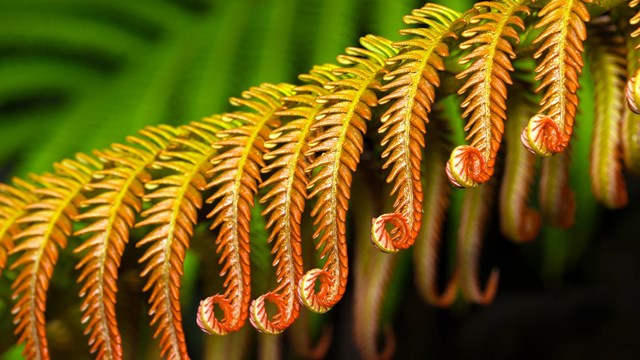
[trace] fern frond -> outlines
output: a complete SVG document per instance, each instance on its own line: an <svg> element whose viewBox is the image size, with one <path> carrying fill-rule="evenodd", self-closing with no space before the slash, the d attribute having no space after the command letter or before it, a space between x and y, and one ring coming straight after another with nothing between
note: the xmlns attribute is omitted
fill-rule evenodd
<svg viewBox="0 0 640 360"><path fill-rule="evenodd" d="M627 74L635 74L628 80L626 91L627 102L629 106L625 107L621 132L623 155L625 169L635 174L640 174L640 111L635 104L634 91L635 81L639 67L638 59L640 58L640 37L631 37L627 34L626 38L627 60ZM640 10L637 15L640 23ZM640 0L637 0L636 4L640 3Z"/></svg>
<svg viewBox="0 0 640 360"><path fill-rule="evenodd" d="M447 307L455 300L458 290L458 270L454 273L444 292L440 293L437 287L438 271L438 263L440 244L442 238L445 219L449 205L449 196L451 188L444 170L447 160L447 153L450 149L449 144L440 133L430 132L427 136L427 141L431 144L425 156L423 167L423 185L425 189L424 202L424 212L419 235L414 248L413 257L415 272L416 287L419 293L428 303L440 307ZM439 118L435 125L440 125L443 121ZM439 131L445 126L438 126ZM434 115L439 116L438 111Z"/></svg>
<svg viewBox="0 0 640 360"><path fill-rule="evenodd" d="M146 264L140 276L148 277L143 290L151 292L149 300L150 305L151 325L157 325L154 337L160 337L161 355L171 359L183 359L188 358L180 308L180 278L183 273L184 258L197 218L197 213L203 203L201 193L206 187L206 173L211 168L210 161L217 151L210 144L216 139L214 134L227 126L219 117L213 117L181 127L184 134L173 139L166 149L162 150L152 164L153 168L169 171L167 175L147 182L145 186L150 192L143 197L147 201L153 201L153 205L142 213L143 218L135 227L154 226L152 230L135 245L139 247L149 245L138 262Z"/></svg>
<svg viewBox="0 0 640 360"><path fill-rule="evenodd" d="M338 56L338 61L344 66L333 71L337 75L345 75L345 78L330 82L324 86L333 91L329 94L318 97L317 101L325 105L316 117L316 121L311 130L319 132L309 143L310 148L307 154L316 158L306 170L314 175L308 185L309 197L318 199L311 213L316 227L313 238L318 239L316 247L321 253L321 258L326 258L323 267L310 270L299 281L299 297L302 303L313 311L321 313L327 311L340 300L346 289L348 274L348 264L346 242L346 215L353 173L356 169L364 148L364 137L367 127L366 122L372 118L371 108L377 106L378 99L374 91L380 89L381 85L378 79L385 66L385 61L396 53L390 41L380 37L370 35L359 39L363 48L348 47L345 55ZM320 292L315 292L316 280L320 281Z"/></svg>
<svg viewBox="0 0 640 360"><path fill-rule="evenodd" d="M519 39L518 29L524 30L525 26L520 14L530 14L529 8L524 5L529 0L503 0L490 2L486 1L478 3L475 6L479 13L470 18L470 22L473 26L463 31L462 36L468 39L460 44L461 49L474 48L471 52L460 59L459 64L465 64L471 62L470 66L455 77L459 79L467 79L457 93L461 95L468 93L461 105L465 110L462 116L469 119L464 131L468 131L467 140L471 139L471 145L457 146L452 152L446 168L450 181L457 187L474 187L489 180L493 174L497 153L500 147L506 116L507 85L513 84L509 73L515 70L510 62L516 58L511 42L518 45Z"/></svg>
<svg viewBox="0 0 640 360"><path fill-rule="evenodd" d="M268 163L260 172L273 174L259 186L263 188L272 186L265 196L259 201L266 204L263 216L269 215L267 227L271 229L268 241L273 243L274 263L278 285L276 289L261 296L251 303L250 322L260 331L271 334L279 334L295 321L299 313L299 303L297 299L297 286L303 272L300 224L307 194L306 188L310 179L304 170L311 164L311 159L305 155L309 148L308 142L311 136L311 128L315 121L315 117L324 105L315 101L320 96L327 95L330 91L322 87L329 82L340 78L332 73L337 67L333 65L315 66L309 73L299 77L308 84L294 88L295 95L283 98L287 108L276 113L280 117L289 120L270 134L265 146L270 151L263 156ZM265 301L270 301L278 307L278 313L273 316L273 320L268 319Z"/></svg>
<svg viewBox="0 0 640 360"><path fill-rule="evenodd" d="M534 112L534 105L532 100L526 96L522 96L515 92L514 96L508 103L508 110L507 115L509 119L505 128L505 136L506 152L504 166L504 172L501 183L499 196L500 228L503 235L516 242L526 242L534 240L539 232L541 224L541 218L539 213L528 205L531 192L531 187L534 181L536 156L523 147L520 141L521 132Z"/></svg>
<svg viewBox="0 0 640 360"><path fill-rule="evenodd" d="M536 69L536 80L542 81L535 92L544 91L539 112L531 118L521 137L523 144L531 151L543 156L550 156L556 153L562 152L567 148L573 129L574 120L578 103L577 90L579 86L578 78L583 66L582 54L584 50L583 43L587 35L585 23L591 18L584 4L592 0L551 0L537 15L542 18L536 27L544 30L533 42L540 45L533 57L537 59L542 58Z"/></svg>
<svg viewBox="0 0 640 360"><path fill-rule="evenodd" d="M569 228L574 224L576 208L575 195L570 186L569 179L569 175L570 155L566 152L553 157L543 159L540 178L539 193L539 198L540 206L544 222L556 227Z"/></svg>
<svg viewBox="0 0 640 360"><path fill-rule="evenodd" d="M286 84L275 85L264 84L259 87L254 87L242 94L242 98L232 98L231 103L236 106L245 106L253 111L239 111L222 116L224 121L238 123L237 127L221 131L215 135L220 138L212 144L219 153L212 161L214 167L208 173L214 177L207 187L217 186L218 190L206 201L210 203L215 202L215 207L207 216L214 219L210 229L219 228L216 251L221 254L220 262L222 265L221 276L226 276L224 284L226 290L224 294L217 294L201 301L198 311L198 324L202 330L210 334L225 334L238 330L243 326L248 314L250 298L249 229L250 211L261 180L260 169L264 167L263 155L267 150L264 144L273 128L279 125L279 120L275 113L281 109L284 97L292 95L293 86ZM216 318L214 312L214 305L220 305L224 317L221 321Z"/></svg>
<svg viewBox="0 0 640 360"><path fill-rule="evenodd" d="M14 186L0 183L0 276L3 270L6 266L8 261L8 256L14 248L14 237L21 231L17 221L25 212L28 205L35 202L37 198L33 193L36 188L31 184L18 178L13 178Z"/></svg>
<svg viewBox="0 0 640 360"><path fill-rule="evenodd" d="M640 114L640 83L637 81L640 74L640 71L635 64L638 60L637 56L633 59L630 59L630 63L634 63L635 72L630 71L629 74L633 74L628 80L626 90L626 97L629 108L635 113ZM630 36L628 41L634 43L633 50L629 49L630 54L639 49L640 45L637 41L632 40L640 35L640 27L638 27L630 33ZM640 22L640 10L638 10L634 16L629 20L630 25L637 26ZM640 4L640 0L632 0L628 2L630 8L634 8Z"/></svg>
<svg viewBox="0 0 640 360"><path fill-rule="evenodd" d="M85 185L90 181L92 172L100 167L99 162L83 154L78 154L75 161L68 159L54 165L55 174L46 174L34 177L40 186L33 193L40 198L37 202L27 205L25 214L16 221L25 227L15 237L16 245L11 254L19 255L10 268L20 270L12 285L13 292L12 297L15 302L12 312L14 316L15 332L19 337L18 342L25 344L24 355L31 359L49 359L45 327L46 294L58 255L59 250L66 247L68 238L72 232L72 219L77 213L77 208L84 198L81 193Z"/></svg>
<svg viewBox="0 0 640 360"><path fill-rule="evenodd" d="M75 235L91 234L74 252L85 254L75 268L81 270L77 280L82 286L79 297L85 298L81 308L84 314L83 322L87 324L85 332L90 338L89 343L92 353L97 352L97 359L122 359L121 339L117 324L115 307L117 288L118 270L123 252L128 241L130 228L135 224L137 214L142 211L142 197L144 193L144 185L150 178L147 168L161 149L165 147L169 139L176 135L176 131L168 126L150 127L140 131L141 137L128 137L128 145L115 144L109 149L97 153L98 158L104 163L103 170L93 173L93 181L85 186L85 191L93 195L82 202L80 213L75 217L76 221L91 221L86 226L75 232Z"/></svg>
<svg viewBox="0 0 640 360"><path fill-rule="evenodd" d="M382 89L388 94L380 99L380 104L390 103L388 110L381 117L382 124L377 132L385 134L381 144L384 148L382 156L386 161L382 168L391 168L386 182L394 184L391 193L396 195L394 206L395 213L382 215L374 221L373 231L375 241L382 250L391 252L410 247L414 242L420 228L423 196L420 169L428 116L435 98L435 89L441 83L437 72L444 70L443 58L448 55L448 48L443 40L455 36L452 30L460 14L443 6L432 4L428 4L404 17L405 24L419 24L425 27L403 29L400 34L414 36L410 39L394 43L395 47L402 49L400 53L387 61L388 66L394 69L383 77L388 82ZM396 228L390 235L385 228L390 223Z"/></svg>
<svg viewBox="0 0 640 360"><path fill-rule="evenodd" d="M494 183L488 183L481 187L466 190L463 201L458 238L458 265L460 273L460 287L465 298L476 303L486 305L492 302L497 290L499 278L499 270L494 268L491 273L484 289L479 288L479 259L481 244L488 218L491 213L491 205Z"/></svg>
<svg viewBox="0 0 640 360"><path fill-rule="evenodd" d="M597 19L599 27L594 30L595 34L591 36L589 44L590 66L593 75L595 87L595 118L591 150L590 169L592 190L596 198L607 207L613 209L625 206L628 200L625 181L622 171L621 127L623 119L625 105L624 100L626 69L625 48L624 39L616 33L616 28L607 17Z"/></svg>

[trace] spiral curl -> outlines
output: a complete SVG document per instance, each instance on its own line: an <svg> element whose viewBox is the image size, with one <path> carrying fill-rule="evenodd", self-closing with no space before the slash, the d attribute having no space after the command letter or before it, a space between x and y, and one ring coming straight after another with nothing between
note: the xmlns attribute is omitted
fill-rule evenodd
<svg viewBox="0 0 640 360"><path fill-rule="evenodd" d="M413 242L410 235L410 230L408 220L403 214L397 213L387 213L389 214L384 214L372 220L371 237L372 243L376 245L378 249L386 253L394 253L412 246ZM391 224L394 228L389 232L386 228L386 224Z"/></svg>

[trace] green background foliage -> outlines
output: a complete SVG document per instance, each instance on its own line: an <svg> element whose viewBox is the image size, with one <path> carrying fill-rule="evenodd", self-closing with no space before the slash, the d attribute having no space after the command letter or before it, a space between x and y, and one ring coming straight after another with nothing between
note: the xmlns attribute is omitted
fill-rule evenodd
<svg viewBox="0 0 640 360"><path fill-rule="evenodd" d="M52 163L77 153L103 148L148 125L162 123L177 125L230 109L227 99L261 82L297 82L297 75L308 71L313 64L332 62L346 47L356 45L359 37L372 32L397 41L402 16L424 3L415 0L47 0L0 0L0 167L3 180L51 170ZM589 125L593 112L591 101L582 101L573 149L572 180L578 203L577 225L571 230L544 229L542 242L518 247L499 237L495 222L489 235L484 262L502 267L501 293L492 307L485 309L459 305L448 311L433 310L418 300L408 271L401 271L385 311L385 318L395 317L400 356L412 353L457 354L457 348L485 351L492 349L508 357L533 347L537 338L542 340L542 349L553 348L545 331L569 331L555 340L565 342L558 357L589 354L589 339L614 340L633 351L640 350L626 342L630 332L639 333L638 321L640 313L630 302L639 292L640 245L631 242L633 221L640 218L638 187L630 180L630 208L610 213L598 209L591 194L588 180ZM9 281L3 278L0 283L0 358L4 360L19 358L20 349L13 345ZM79 304L72 278L54 276L50 310ZM200 295L192 296L198 272L211 270L190 253L187 258L183 291L185 308L196 307ZM597 317L579 325L558 326L556 322L578 316L595 308ZM453 128L461 135L461 122L455 99L449 99L447 109ZM67 251L55 273L74 275L71 252ZM471 7L473 0L436 0L461 12ZM581 99L593 98L593 81L587 73L582 79ZM203 343L203 337L192 324L184 326L194 345ZM264 265L270 261L267 248L252 252L252 260ZM137 326L140 340L150 336L143 313ZM326 316L337 318L352 311L346 304ZM353 349L338 348L348 340L336 344L332 354L353 355ZM452 214L458 211L462 190L455 190ZM57 349L62 355L87 356L84 348L80 354ZM397 310L397 302L408 299L408 304ZM193 320L192 311L184 313L185 321ZM86 341L63 332L74 342ZM402 269L409 268L407 255ZM508 336L491 338L491 333ZM335 320L336 327L345 321Z"/></svg>

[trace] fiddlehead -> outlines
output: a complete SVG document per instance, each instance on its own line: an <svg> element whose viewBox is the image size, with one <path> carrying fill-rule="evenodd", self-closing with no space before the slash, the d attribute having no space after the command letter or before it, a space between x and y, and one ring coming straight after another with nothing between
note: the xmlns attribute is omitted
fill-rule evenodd
<svg viewBox="0 0 640 360"><path fill-rule="evenodd" d="M40 186L32 192L39 198L36 202L27 205L25 214L16 221L25 228L15 236L16 245L11 253L19 256L10 268L19 270L12 287L15 304L12 310L14 315L15 333L19 336L18 343L25 343L24 355L31 359L49 359L45 327L46 294L55 265L58 259L59 250L66 247L68 238L72 232L72 221L83 198L81 193L85 185L90 181L92 172L101 166L97 161L83 154L78 154L75 161L68 159L54 165L55 174L49 173L33 177Z"/></svg>
<svg viewBox="0 0 640 360"><path fill-rule="evenodd" d="M455 77L467 80L457 93L468 95L461 105L465 110L462 116L470 118L464 130L468 132L467 140L471 139L470 145L459 146L454 149L447 165L447 173L451 182L458 187L474 187L489 180L493 174L497 153L500 147L506 114L507 85L513 84L509 73L514 70L511 61L516 58L511 42L518 44L519 40L518 30L525 30L524 20L518 15L522 13L529 14L529 10L524 4L529 0L503 0L499 2L480 2L474 6L480 12L469 19L472 26L462 32L462 36L468 39L460 44L461 49L473 48L471 52L460 59L460 64L472 63L469 67Z"/></svg>
<svg viewBox="0 0 640 360"><path fill-rule="evenodd" d="M93 181L85 186L85 191L91 195L81 203L80 213L73 220L91 222L76 232L75 236L87 234L92 235L73 251L84 255L75 268L81 270L78 279L82 287L79 295L84 299L82 310L84 314L83 321L86 325L85 334L89 335L89 343L92 353L97 352L97 359L122 359L121 339L117 324L115 307L116 301L118 270L124 249L128 241L130 230L136 220L136 215L142 211L142 197L144 193L144 184L151 178L146 168L154 159L157 154L175 134L175 130L167 126L157 127L148 127L139 133L143 136L127 138L130 145L114 144L110 149L97 152L97 156L104 164L103 169L92 174Z"/></svg>
<svg viewBox="0 0 640 360"><path fill-rule="evenodd" d="M325 87L333 91L329 94L318 97L317 101L325 105L317 115L311 130L319 132L309 143L310 148L307 154L316 158L306 170L314 175L308 185L309 197L318 199L311 213L316 227L313 237L318 240L317 247L321 252L321 258L326 258L323 267L310 270L299 281L299 297L302 303L311 310L317 312L326 312L340 300L345 291L348 274L348 264L346 242L346 217L352 177L360 160L364 145L363 138L367 128L366 122L371 119L371 108L377 106L378 100L374 90L380 90L379 76L384 69L385 61L395 53L390 41L376 36L361 37L362 48L349 47L337 60L344 66L333 71L337 75L344 75L345 78L327 83ZM320 282L320 292L315 292L316 280Z"/></svg>
<svg viewBox="0 0 640 360"><path fill-rule="evenodd" d="M432 4L428 4L404 18L405 24L418 24L425 27L403 29L400 34L414 36L410 39L394 43L401 51L386 62L392 70L383 77L388 83L382 88L387 94L380 100L380 104L390 104L388 109L381 118L382 124L378 132L385 134L381 144L384 148L382 156L386 161L382 168L391 168L386 182L394 184L391 195L397 194L394 209L395 213L385 214L375 219L372 229L372 239L383 251L392 252L410 247L414 242L419 230L421 222L423 194L420 169L428 116L435 98L435 88L440 85L439 71L444 71L443 57L448 56L448 48L444 40L455 36L452 30L460 14L443 6ZM385 228L388 223L395 228L390 234Z"/></svg>
<svg viewBox="0 0 640 360"><path fill-rule="evenodd" d="M219 152L212 160L213 167L209 172L213 179L209 182L208 187L218 187L217 191L206 201L215 204L214 209L208 214L208 218L214 218L210 229L218 229L218 235L216 240L217 252L222 254L219 261L222 265L221 276L226 276L224 294L217 294L201 301L198 311L198 324L202 330L210 334L220 335L239 330L243 326L248 314L250 298L249 227L251 208L261 180L260 169L265 166L263 156L266 151L265 142L273 129L279 125L279 120L275 113L281 109L283 98L292 95L293 86L286 84L275 85L264 84L259 87L254 87L242 94L242 98L232 98L231 103L236 106L244 106L250 109L223 115L222 119L237 126L215 133L218 138L212 145ZM215 317L214 308L217 304L225 315L222 321Z"/></svg>
<svg viewBox="0 0 640 360"><path fill-rule="evenodd" d="M305 170L311 162L309 157L305 155L309 148L308 142L311 136L311 128L315 121L315 117L324 105L315 101L320 96L326 95L330 92L322 86L339 78L331 72L337 68L333 65L315 66L309 73L299 77L308 84L296 87L294 95L283 98L287 108L276 113L285 123L270 134L265 146L269 151L263 157L269 164L260 171L273 174L259 186L263 188L272 186L265 196L259 201L266 204L263 214L270 216L266 227L272 229L268 239L273 245L274 261L278 284L277 288L257 298L251 303L250 319L253 326L260 331L272 334L279 334L295 321L299 312L299 303L297 299L297 286L303 272L300 224L307 194L306 189L309 179ZM278 313L270 320L267 313L265 301L270 301L278 307Z"/></svg>
<svg viewBox="0 0 640 360"><path fill-rule="evenodd" d="M541 81L535 92L544 91L539 112L531 118L521 137L523 144L531 151L543 156L550 156L556 153L563 152L568 146L570 137L573 131L573 125L578 103L577 90L579 86L578 78L583 66L582 54L584 50L583 43L587 35L585 23L591 18L584 4L592 0L552 0L537 13L541 20L535 27L543 29L540 35L534 40L534 44L540 44L534 56L537 60L542 57L536 69L536 79Z"/></svg>

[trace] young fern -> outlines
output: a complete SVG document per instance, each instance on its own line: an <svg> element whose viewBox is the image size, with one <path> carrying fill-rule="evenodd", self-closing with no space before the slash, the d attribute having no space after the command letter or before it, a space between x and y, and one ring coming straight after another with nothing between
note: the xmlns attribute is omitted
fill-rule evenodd
<svg viewBox="0 0 640 360"><path fill-rule="evenodd" d="M269 151L263 157L269 163L260 172L273 174L259 186L262 188L272 187L259 201L266 204L263 215L269 215L267 227L271 229L268 241L273 243L274 262L278 285L276 289L258 297L251 304L250 319L253 326L260 331L270 334L279 334L292 324L298 316L300 307L297 297L297 287L303 271L301 228L300 224L306 201L309 178L305 170L311 164L311 159L305 154L309 148L308 142L312 134L311 129L318 113L324 105L315 101L320 96L326 95L330 92L322 86L340 78L331 72L336 69L335 65L315 66L310 72L298 77L307 84L294 88L295 94L283 98L287 108L276 113L285 123L270 134L265 146ZM278 312L271 321L267 314L265 301L270 301L276 305Z"/></svg>
<svg viewBox="0 0 640 360"><path fill-rule="evenodd" d="M370 239L382 252L393 253L417 243L412 255L418 292L431 304L444 307L454 302L459 291L470 301L487 305L496 295L499 273L494 269L483 289L478 274L483 233L494 208L491 202L498 185L494 174L503 135L506 146L499 198L500 226L505 236L519 243L536 239L543 219L548 226L571 227L577 205L569 183L570 137L577 108L578 77L582 69L583 42L587 42L595 88L595 117L591 156L592 193L606 206L617 209L627 201L623 170L640 173L640 116L630 112L639 111L640 83L634 74L623 91L625 72L624 47L618 33L627 36L627 75L637 71L638 31L625 24L640 25L640 12L628 15L618 8L623 0L593 0L594 7L586 7L587 0L498 0L478 2L472 10L463 14L430 3L404 17L404 23L418 27L400 31L409 39L394 43L370 34L337 58L340 65L320 65L300 77L304 85L260 85L231 100L244 109L175 128L167 126L149 127L127 142L96 153L98 161L84 155L55 165L55 173L34 177L36 185L16 179L13 185L0 185L0 271L9 266L8 277L16 276L13 286L16 332L28 358L49 359L45 325L46 293L60 250L65 247L74 225L81 239L77 248L82 318L91 350L101 359L123 359L116 313L119 271L130 271L120 263L134 226L147 232L135 245L143 249L140 261L150 304L149 313L162 358L187 359L188 326L183 330L180 295L185 255L204 207L203 192L212 189L210 214L224 290L200 302L196 322L206 333L232 336L204 340L202 357L245 358L255 337L243 326L247 318L261 332L274 335L288 330L301 357L324 357L331 341L330 324L319 337L301 304L316 312L326 312L343 297L350 270L354 281L354 335L356 346L366 358L391 357L396 340L388 330L384 348L379 346L381 313L397 258L365 246ZM381 151L393 200L393 212L370 219L388 199L375 199L371 180L355 174L362 157L367 161L365 174L375 163L365 151L367 123L375 117L374 106L386 104L381 120L382 147L366 150ZM454 206L450 214L459 215L456 269L444 291L438 290L438 257L443 228L458 220L446 221L451 191L447 178L456 186L478 188L465 190L461 212ZM466 116L469 145L450 150L449 130L431 110L441 81L443 96L458 90ZM533 45L518 49L518 56L536 52L541 110L536 114L527 85L507 99L506 88L514 78L530 82L526 69L512 65L520 37L526 44L538 33ZM304 204L313 197L316 202L311 212L322 265L304 274L302 246L302 235L313 226L303 223ZM277 284L268 292L265 285L271 274L249 277L252 264L264 271L267 244L255 231L268 228ZM257 356L280 356L280 338L259 334ZM551 157L541 160L538 211L530 203L537 158L529 151ZM619 27L598 20L588 26L593 31L586 40L586 21L606 9ZM541 19L535 29L523 20L529 5ZM350 269L346 243L353 232L356 258ZM347 212L351 196L358 201L353 208L353 227L347 227ZM257 216L263 208L252 203L261 189L266 225ZM463 38L454 45L469 52L448 52L458 33ZM320 338L315 349L310 350L313 336ZM637 8L640 0L630 0L627 4ZM625 90L629 108L621 102Z"/></svg>
<svg viewBox="0 0 640 360"><path fill-rule="evenodd" d="M152 206L141 213L143 218L135 227L154 226L136 245L137 247L148 246L138 262L146 264L140 275L148 278L143 290L151 292L149 300L150 305L151 324L157 327L154 337L160 337L161 354L170 359L181 359L188 358L180 308L180 278L185 255L197 218L197 213L203 203L201 192L206 189L206 173L211 167L209 162L216 152L210 145L215 139L214 133L226 126L218 116L180 127L181 135L173 139L167 147L160 152L151 167L167 173L144 184L149 191L144 197L145 201L152 202Z"/></svg>
<svg viewBox="0 0 640 360"><path fill-rule="evenodd" d="M147 168L157 154L175 134L175 130L167 126L149 127L139 132L141 137L129 137L128 141L131 145L114 144L110 149L95 153L103 164L103 169L92 173L93 181L85 186L84 191L91 195L81 203L80 213L73 220L91 222L76 232L75 236L89 234L91 235L73 251L77 253L84 253L83 257L75 267L81 271L78 280L81 284L80 297L85 298L81 308L84 314L83 321L86 325L85 333L90 335L89 343L92 353L97 352L97 359L122 359L121 339L116 318L116 301L118 270L125 247L129 239L130 230L135 224L136 216L142 209L142 197L144 193L144 185L150 178Z"/></svg>
<svg viewBox="0 0 640 360"><path fill-rule="evenodd" d="M250 298L249 227L251 208L261 180L260 169L265 167L263 156L267 151L265 143L273 128L279 126L279 120L275 113L281 109L284 98L293 94L293 86L286 84L273 85L265 83L259 87L254 87L242 94L242 98L232 98L231 103L236 106L245 106L250 110L224 114L221 120L234 124L234 127L220 131L215 134L218 139L212 145L219 152L212 160L213 167L208 173L212 178L207 187L218 187L217 191L206 201L210 203L215 202L215 207L207 216L214 219L210 229L218 229L217 246L216 252L221 253L220 262L223 266L220 275L226 277L224 284L225 293L209 297L200 303L197 320L201 329L207 333L220 335L239 330L244 324L248 314ZM214 312L215 305L220 306L224 316L221 321L216 318Z"/></svg>
<svg viewBox="0 0 640 360"><path fill-rule="evenodd" d="M464 131L468 131L467 140L471 139L471 145L458 146L454 149L446 168L450 181L457 187L474 187L489 180L494 172L495 160L500 146L506 118L507 85L513 84L509 73L514 71L511 61L517 58L510 41L518 45L519 39L518 30L525 30L525 25L520 13L529 14L529 10L524 4L529 0L502 0L498 2L479 2L475 6L479 13L471 17L470 22L472 26L462 32L462 36L468 39L460 44L461 49L472 48L472 52L460 58L459 63L464 64L472 62L470 66L455 77L467 80L457 93L461 95L468 93L461 106L465 109L463 116L469 119Z"/></svg>
<svg viewBox="0 0 640 360"><path fill-rule="evenodd" d="M427 4L422 8L414 11L403 19L406 24L419 24L425 27L402 29L401 34L414 37L408 40L396 42L394 46L401 49L398 55L386 61L391 70L383 79L388 82L382 89L387 95L380 99L380 104L391 104L381 118L382 125L377 132L385 134L381 144L384 148L382 156L386 161L382 169L391 168L386 182L394 184L391 195L397 194L393 213L381 215L373 221L372 238L378 247L385 252L393 252L410 247L415 241L421 224L423 194L420 169L428 116L435 98L435 88L440 85L439 71L444 71L443 57L448 56L448 48L444 41L448 38L455 37L453 30L462 14L439 5ZM395 227L391 234L385 229L388 223Z"/></svg>
<svg viewBox="0 0 640 360"><path fill-rule="evenodd" d="M462 207L460 223L458 234L458 265L460 273L460 288L464 297L468 300L485 305L491 303L497 291L499 278L499 270L494 268L491 272L487 283L482 290L479 284L479 262L482 240L490 212L494 183L491 182L477 188L465 191Z"/></svg>
<svg viewBox="0 0 640 360"><path fill-rule="evenodd" d="M18 178L13 178L14 185L0 184L0 276L7 264L8 258L14 247L14 237L20 232L20 228L17 222L18 219L24 215L27 206L38 199L33 193L36 188L31 184Z"/></svg>
<svg viewBox="0 0 640 360"><path fill-rule="evenodd" d="M590 16L584 4L592 0L551 0L537 15L542 18L535 28L544 29L534 41L539 46L533 58L542 58L536 69L536 80L542 81L535 92L544 91L539 112L531 118L521 137L523 144L531 151L543 156L549 156L562 152L567 148L573 129L574 120L578 103L577 91L579 87L578 78L583 66L582 55L584 48L582 43L586 39L587 33L585 23L589 21Z"/></svg>
<svg viewBox="0 0 640 360"><path fill-rule="evenodd" d="M443 134L433 131L427 134L427 140L430 144L429 151L426 151L423 167L423 185L425 189L424 202L424 213L419 234L413 250L416 288L423 299L434 306L447 307L455 301L458 291L459 271L455 271L445 290L441 294L437 287L439 266L438 261L444 229L444 224L449 206L449 196L451 192L451 187L444 170L447 160L447 155L450 149L450 144ZM447 130L439 110L432 114L432 120L436 120L435 125L438 130Z"/></svg>
<svg viewBox="0 0 640 360"><path fill-rule="evenodd" d="M635 107L631 91L633 87L634 80L637 76L636 72L639 67L638 59L640 58L640 38L636 37L627 36L626 40L627 60L627 75L634 74L632 78L627 83L627 87L624 92L629 106L625 106L621 128L622 148L624 165L626 170L635 174L640 174L640 115ZM640 10L637 15L640 22ZM640 0L636 2L640 4Z"/></svg>
<svg viewBox="0 0 640 360"><path fill-rule="evenodd" d="M628 199L622 165L622 152L621 129L624 113L625 105L624 101L626 66L624 38L616 34L616 29L608 17L602 17L593 22L598 24L590 38L589 45L590 63L595 85L595 119L592 142L590 168L592 190L596 198L608 208L620 208L626 205Z"/></svg>
<svg viewBox="0 0 640 360"><path fill-rule="evenodd" d="M314 175L308 185L309 197L318 199L311 213L316 227L313 237L318 240L317 247L321 252L321 258L326 258L323 267L310 270L299 281L299 297L302 303L314 312L326 312L340 300L345 291L348 274L348 265L346 241L346 217L353 171L354 173L362 155L367 124L372 116L371 108L377 106L378 100L375 91L380 89L379 77L384 70L385 61L396 53L389 40L375 36L366 36L360 41L363 48L348 47L345 55L341 55L336 59L344 66L335 69L334 73L345 77L325 84L325 88L332 90L330 94L321 96L316 100L325 106L317 115L311 130L318 133L309 143L310 148L307 154L316 157L306 170ZM317 279L320 283L320 291L316 294L315 287Z"/></svg>
<svg viewBox="0 0 640 360"><path fill-rule="evenodd" d="M539 212L529 206L532 188L535 178L535 166L537 157L521 145L520 138L522 128L526 126L528 119L535 113L533 100L527 96L519 95L519 91L524 91L519 88L508 102L508 110L507 115L510 120L506 123L504 141L507 149L504 161L504 167L499 196L500 226L502 234L511 240L520 243L532 241L537 237L541 226L541 217Z"/></svg>
<svg viewBox="0 0 640 360"><path fill-rule="evenodd" d="M72 221L78 210L79 205L84 198L81 193L85 185L90 181L92 172L100 167L100 163L85 154L78 154L75 161L68 159L54 165L55 172L33 177L40 186L32 192L38 197L37 201L28 205L24 215L18 219L17 223L23 226L22 231L15 236L15 248L11 251L18 256L10 268L19 272L12 285L14 304L12 311L16 327L15 332L18 336L18 342L26 344L22 355L30 359L49 359L45 325L46 294L60 250L66 247L68 238L72 232Z"/></svg>

